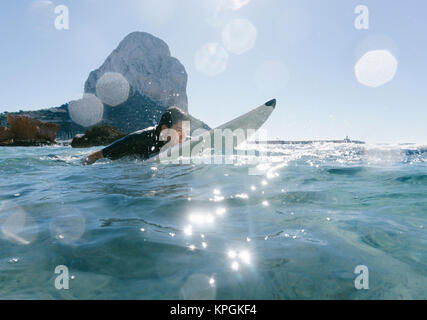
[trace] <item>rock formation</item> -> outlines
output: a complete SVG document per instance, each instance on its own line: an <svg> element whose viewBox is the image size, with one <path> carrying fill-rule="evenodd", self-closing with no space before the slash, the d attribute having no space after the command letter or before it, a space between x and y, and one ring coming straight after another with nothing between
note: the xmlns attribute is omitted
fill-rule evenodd
<svg viewBox="0 0 427 320"><path fill-rule="evenodd" d="M108 145L117 140L127 135L121 132L117 128L105 125L107 126L96 126L90 129L83 135L77 135L72 141L71 146L74 148L87 148L95 146L101 146Z"/></svg>
<svg viewBox="0 0 427 320"><path fill-rule="evenodd" d="M7 118L9 124L9 128L5 127L0 127L0 146L35 146L39 145L52 144L56 143L56 135L60 125L53 123L43 122L39 120L24 116L15 116L8 113Z"/></svg>
<svg viewBox="0 0 427 320"><path fill-rule="evenodd" d="M3 145L8 145L13 143L13 136L8 127L3 127L5 126L1 127L0 128L0 146Z"/></svg>
<svg viewBox="0 0 427 320"><path fill-rule="evenodd" d="M133 32L124 38L116 49L109 56L100 68L91 72L85 84L85 93L89 93L96 94L100 79L107 73L115 73L124 77L130 85L130 94L137 92L149 98L160 105L167 107L175 105L188 112L188 104L186 91L187 79L187 74L184 67L176 58L172 57L168 45L162 40L144 32Z"/></svg>

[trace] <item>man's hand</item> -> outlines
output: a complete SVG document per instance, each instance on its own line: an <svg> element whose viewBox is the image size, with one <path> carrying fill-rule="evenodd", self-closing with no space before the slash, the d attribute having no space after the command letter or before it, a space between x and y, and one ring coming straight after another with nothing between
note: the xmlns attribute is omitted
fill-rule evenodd
<svg viewBox="0 0 427 320"><path fill-rule="evenodd" d="M94 163L98 160L103 158L102 150L100 150L92 153L88 156L82 160L82 164L85 165L90 165Z"/></svg>

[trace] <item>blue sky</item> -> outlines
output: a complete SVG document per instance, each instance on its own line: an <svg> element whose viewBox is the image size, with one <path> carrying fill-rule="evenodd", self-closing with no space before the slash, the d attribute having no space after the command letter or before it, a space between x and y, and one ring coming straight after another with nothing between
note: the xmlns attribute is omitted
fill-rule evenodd
<svg viewBox="0 0 427 320"><path fill-rule="evenodd" d="M376 0L130 0L75 0L11 1L0 1L0 111L28 110L56 106L81 96L85 80L91 70L99 67L110 53L127 34L134 31L145 31L163 39L169 46L173 55L183 63L189 75L187 91L189 99L189 112L213 126L219 125L274 97L278 99L278 108L265 126L270 138L295 139L322 139L350 137L371 142L406 142L427 143L426 121L427 117L427 55L427 3L417 0L398 1ZM256 41L251 49L239 55L229 51L225 70L217 76L207 76L195 67L195 53L207 43L215 42L229 49L223 42L221 35L225 26L235 19L244 19L256 28ZM397 60L398 66L394 79L377 89L360 84L355 77L354 67L359 58L370 50L388 50ZM69 7L70 29L59 31L54 28L54 8L57 4ZM357 4L369 7L369 30L356 30L354 23L357 16L354 11Z"/></svg>

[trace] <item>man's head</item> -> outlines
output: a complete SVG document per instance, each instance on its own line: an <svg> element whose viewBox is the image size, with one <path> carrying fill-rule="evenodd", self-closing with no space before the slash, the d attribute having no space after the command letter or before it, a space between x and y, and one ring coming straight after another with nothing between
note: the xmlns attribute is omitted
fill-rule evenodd
<svg viewBox="0 0 427 320"><path fill-rule="evenodd" d="M170 131L173 130L177 133L178 137L178 143L185 141L188 129L187 130L186 126L182 123L191 121L191 117L185 112L179 108L174 106L167 109L163 114L158 124L158 129L159 127L160 132L164 132L166 130L171 129L167 133L168 137L167 141L170 141L171 139Z"/></svg>

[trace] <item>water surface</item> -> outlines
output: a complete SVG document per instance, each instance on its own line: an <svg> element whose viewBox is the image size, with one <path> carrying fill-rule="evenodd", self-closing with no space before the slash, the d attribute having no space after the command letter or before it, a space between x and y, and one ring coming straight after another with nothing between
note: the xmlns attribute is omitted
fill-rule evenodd
<svg viewBox="0 0 427 320"><path fill-rule="evenodd" d="M183 165L148 163L136 160L102 161L92 166L81 166L80 159L92 150L66 147L20 148L0 148L0 299L328 299L427 299L427 153L419 147L377 145L318 144L316 145L255 147L270 153L257 168L243 157L237 157L232 165L189 164ZM55 267L65 265L70 271L69 291L55 289ZM369 290L355 290L355 267L365 264L369 271Z"/></svg>

